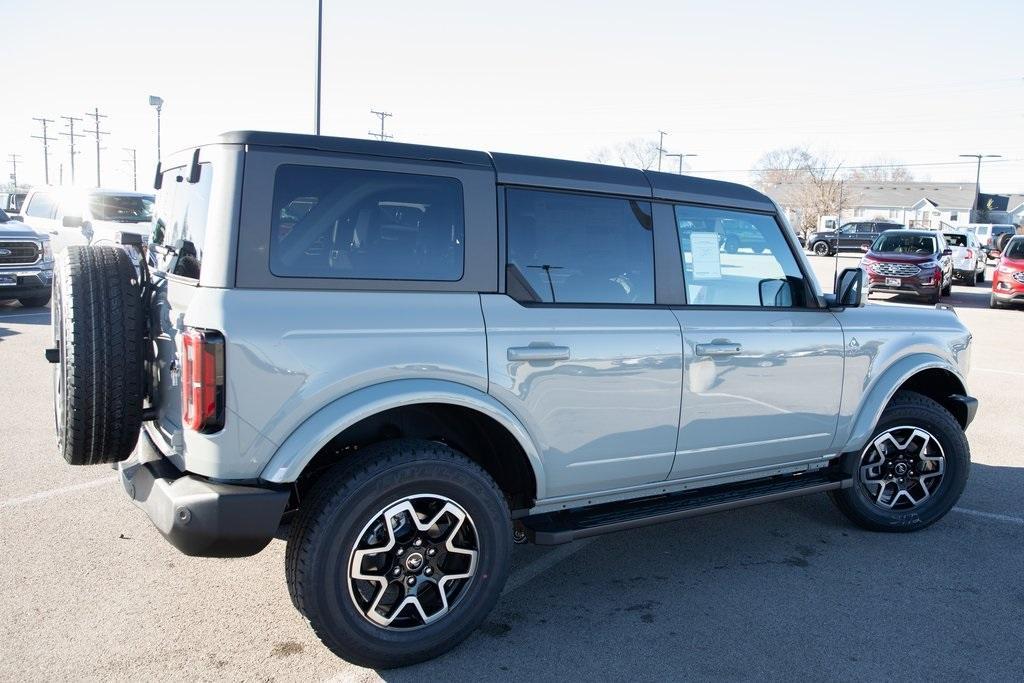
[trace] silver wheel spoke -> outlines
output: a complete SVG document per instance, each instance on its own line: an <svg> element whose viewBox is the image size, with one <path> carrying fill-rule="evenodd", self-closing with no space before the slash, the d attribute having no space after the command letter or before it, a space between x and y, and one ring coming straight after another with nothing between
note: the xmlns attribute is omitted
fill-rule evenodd
<svg viewBox="0 0 1024 683"><path fill-rule="evenodd" d="M902 510L917 507L930 498L941 483L945 470L945 460L942 447L938 440L926 430L919 427L904 426L890 429L876 436L862 453L858 474L860 484L876 505L887 510Z"/></svg>
<svg viewBox="0 0 1024 683"><path fill-rule="evenodd" d="M371 518L359 535L350 555L348 578L350 595L357 609L371 622L383 628L396 629L418 628L432 623L447 615L475 575L478 556L478 537L471 518L460 505L442 496L420 495L408 497L390 504Z"/></svg>

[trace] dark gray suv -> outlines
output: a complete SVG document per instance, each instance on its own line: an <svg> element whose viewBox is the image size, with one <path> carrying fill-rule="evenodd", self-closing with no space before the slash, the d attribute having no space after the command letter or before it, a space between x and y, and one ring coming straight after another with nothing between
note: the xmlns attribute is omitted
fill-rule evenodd
<svg viewBox="0 0 1024 683"><path fill-rule="evenodd" d="M843 224L838 230L817 232L813 233L807 243L811 251L817 255L822 256L833 255L839 251L857 251L869 246L883 231L895 229L902 229L906 226L897 223L881 221L856 221Z"/></svg>

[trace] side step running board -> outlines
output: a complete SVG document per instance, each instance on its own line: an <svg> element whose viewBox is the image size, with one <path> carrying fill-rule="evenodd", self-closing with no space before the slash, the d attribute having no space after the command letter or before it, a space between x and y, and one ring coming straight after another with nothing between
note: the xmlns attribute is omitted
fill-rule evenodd
<svg viewBox="0 0 1024 683"><path fill-rule="evenodd" d="M520 519L536 544L553 545L591 536L671 521L809 494L849 487L853 481L848 478L838 478L831 471L779 476L766 480L729 484L629 501L595 505L582 508L539 514Z"/></svg>

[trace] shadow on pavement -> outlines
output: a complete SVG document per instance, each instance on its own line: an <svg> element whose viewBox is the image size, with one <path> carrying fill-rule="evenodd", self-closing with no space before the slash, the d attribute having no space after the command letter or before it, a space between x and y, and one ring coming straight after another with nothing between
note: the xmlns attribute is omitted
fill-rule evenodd
<svg viewBox="0 0 1024 683"><path fill-rule="evenodd" d="M979 678L988 680L1018 678L1024 662L1020 624L1024 595L1019 579L1024 526L954 511L929 529L911 534L870 533L853 526L822 496L811 497L601 537L502 599L482 627L462 645L440 659L405 669L378 672L387 681L454 680L577 680L780 679L798 672L805 679ZM1024 468L975 465L962 506L974 498L992 504L984 490L1024 491ZM988 511L1020 516L1021 509Z"/></svg>

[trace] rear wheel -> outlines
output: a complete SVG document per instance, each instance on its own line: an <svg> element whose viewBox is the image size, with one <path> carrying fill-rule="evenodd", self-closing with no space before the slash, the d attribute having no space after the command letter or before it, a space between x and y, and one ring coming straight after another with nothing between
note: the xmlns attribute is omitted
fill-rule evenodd
<svg viewBox="0 0 1024 683"><path fill-rule="evenodd" d="M380 668L403 666L433 658L458 644L483 621L500 595L510 563L512 533L509 510L501 490L481 467L443 444L400 439L363 448L350 461L336 466L319 480L300 509L288 541L286 571L292 600L324 644L340 657L359 665Z"/></svg>
<svg viewBox="0 0 1024 683"><path fill-rule="evenodd" d="M949 282L944 285L941 290L941 296L950 296L952 287L952 278L951 276Z"/></svg>
<svg viewBox="0 0 1024 683"><path fill-rule="evenodd" d="M970 448L962 429L950 412L933 400L915 392L904 391L896 394L887 407L867 444L860 453L847 455L845 465L853 480L852 487L832 492L831 497L840 510L856 524L869 530L905 532L922 529L944 516L958 500L967 482L970 465Z"/></svg>
<svg viewBox="0 0 1024 683"><path fill-rule="evenodd" d="M143 312L136 272L127 254L121 248L70 246L62 254L55 268L52 322L53 344L58 357L53 373L54 415L58 448L67 462L74 466L117 462L126 459L135 447L141 426L143 403Z"/></svg>

